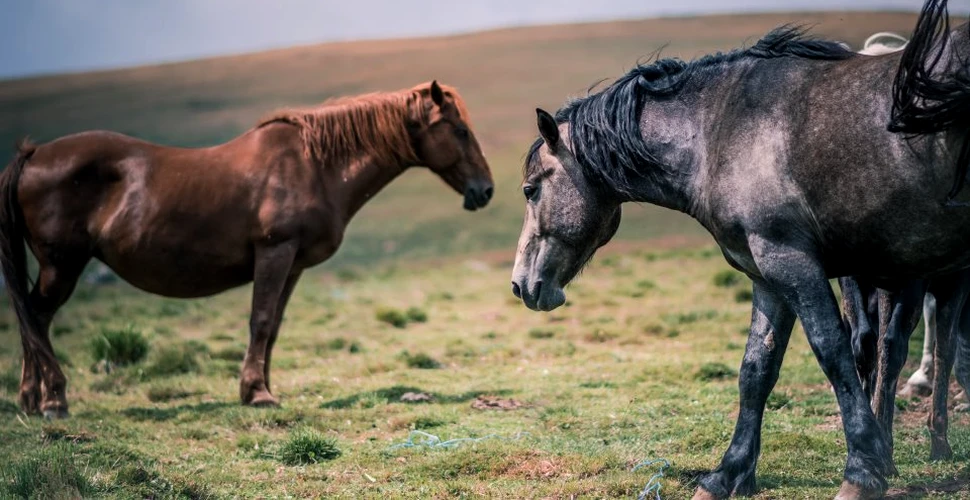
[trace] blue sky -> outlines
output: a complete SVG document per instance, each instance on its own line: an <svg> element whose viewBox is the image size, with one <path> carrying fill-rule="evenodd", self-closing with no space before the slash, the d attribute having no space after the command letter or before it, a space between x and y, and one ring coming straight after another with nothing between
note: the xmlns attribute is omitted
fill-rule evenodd
<svg viewBox="0 0 970 500"><path fill-rule="evenodd" d="M866 9L919 10L921 0L679 0L671 3L651 0L220 0L0 0L0 78L38 74L108 68L173 61L327 41L445 34L508 26L722 12L789 10ZM967 0L951 2L951 9L967 9Z"/></svg>

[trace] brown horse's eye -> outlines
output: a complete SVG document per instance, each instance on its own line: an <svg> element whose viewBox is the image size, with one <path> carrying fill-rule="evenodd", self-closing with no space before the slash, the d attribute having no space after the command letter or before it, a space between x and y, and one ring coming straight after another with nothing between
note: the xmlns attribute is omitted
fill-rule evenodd
<svg viewBox="0 0 970 500"><path fill-rule="evenodd" d="M469 136L469 132L466 128L462 127L459 127L455 128L455 133L458 138L463 140L468 138Z"/></svg>
<svg viewBox="0 0 970 500"><path fill-rule="evenodd" d="M523 186L523 192L527 200L531 200L535 194L537 190L538 189L534 186L529 184L527 184Z"/></svg>

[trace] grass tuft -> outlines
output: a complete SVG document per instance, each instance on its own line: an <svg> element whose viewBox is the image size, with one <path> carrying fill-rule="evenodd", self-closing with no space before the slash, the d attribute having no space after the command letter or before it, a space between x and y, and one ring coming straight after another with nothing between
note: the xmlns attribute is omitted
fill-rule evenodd
<svg viewBox="0 0 970 500"><path fill-rule="evenodd" d="M178 345L168 346L158 349L153 361L145 370L145 374L152 377L164 377L190 373L198 373L200 366L197 357L198 347L190 342Z"/></svg>
<svg viewBox="0 0 970 500"><path fill-rule="evenodd" d="M702 365L697 373L696 372L695 378L702 381L724 380L736 376L736 372L725 364L717 362L710 362Z"/></svg>
<svg viewBox="0 0 970 500"><path fill-rule="evenodd" d="M530 338L537 339L547 339L551 338L555 336L555 331L553 330L538 328L533 328L529 330L528 335Z"/></svg>
<svg viewBox="0 0 970 500"><path fill-rule="evenodd" d="M437 369L441 367L441 363L427 354L422 352L412 354L407 351L403 351L399 356L410 368L425 369Z"/></svg>
<svg viewBox="0 0 970 500"><path fill-rule="evenodd" d="M347 344L347 340L342 337L337 337L326 342L327 349L332 350L341 350L345 348Z"/></svg>
<svg viewBox="0 0 970 500"><path fill-rule="evenodd" d="M315 430L307 428L301 428L291 432L289 437L279 448L277 454L278 460L287 465L302 465L313 464L334 459L340 456L342 452L338 447L336 439L326 436Z"/></svg>
<svg viewBox="0 0 970 500"><path fill-rule="evenodd" d="M427 322L428 318L427 313L423 310L417 307L411 307L405 312L406 316L409 321L414 322L422 323Z"/></svg>
<svg viewBox="0 0 970 500"><path fill-rule="evenodd" d="M713 278L713 284L718 287L729 288L739 284L743 282L744 275L732 269L726 269L728 270L723 270L715 274Z"/></svg>
<svg viewBox="0 0 970 500"><path fill-rule="evenodd" d="M403 328L407 325L408 319L406 314L398 309L382 307L376 310L375 315L377 320L391 325L397 328Z"/></svg>
<svg viewBox="0 0 970 500"><path fill-rule="evenodd" d="M121 329L102 329L99 335L91 342L90 347L95 362L105 361L113 365L124 366L141 362L149 352L149 342L140 331L130 325Z"/></svg>

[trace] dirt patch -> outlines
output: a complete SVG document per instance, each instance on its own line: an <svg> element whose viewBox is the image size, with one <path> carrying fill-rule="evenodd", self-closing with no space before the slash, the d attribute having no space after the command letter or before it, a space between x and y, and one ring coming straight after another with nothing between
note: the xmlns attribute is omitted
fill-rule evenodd
<svg viewBox="0 0 970 500"><path fill-rule="evenodd" d="M906 427L925 427L932 407L932 395L927 397L911 398L905 400L907 401L905 410L896 409L896 422ZM956 407L961 405L963 401L956 398L962 390L954 379L950 384L947 403L948 411L948 416L951 427L956 422L961 422L967 419L967 414L961 411L957 411Z"/></svg>
<svg viewBox="0 0 970 500"><path fill-rule="evenodd" d="M551 457L541 453L532 451L525 454L515 455L506 459L504 470L498 472L502 476L534 480L555 478L562 477L571 477L572 475L562 461L556 457Z"/></svg>
<svg viewBox="0 0 970 500"><path fill-rule="evenodd" d="M509 398L503 398L495 396L489 396L483 395L477 397L471 404L472 408L480 410L499 410L506 411L515 410L532 406L517 400Z"/></svg>
<svg viewBox="0 0 970 500"><path fill-rule="evenodd" d="M893 488L887 491L885 498L890 499L908 499L923 498L931 494L952 493L965 492L970 490L970 480L966 479L955 479L953 480L911 485L901 488Z"/></svg>
<svg viewBox="0 0 970 500"><path fill-rule="evenodd" d="M815 429L829 431L842 429L842 422L840 413L835 415L830 415L825 417L823 423L815 425Z"/></svg>

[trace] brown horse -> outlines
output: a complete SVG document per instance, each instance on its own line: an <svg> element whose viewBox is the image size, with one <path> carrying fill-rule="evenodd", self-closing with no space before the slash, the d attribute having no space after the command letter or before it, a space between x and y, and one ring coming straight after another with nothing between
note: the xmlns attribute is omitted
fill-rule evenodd
<svg viewBox="0 0 970 500"><path fill-rule="evenodd" d="M243 404L276 406L279 400L270 392L270 358L285 306L303 270L329 258L337 250L350 219L370 198L410 166L426 166L464 197L464 209L473 210L486 206L494 190L490 170L469 125L468 113L458 92L435 81L404 90L330 100L315 108L278 111L230 142L209 148L185 149L158 145L103 130L74 134L37 146L22 143L12 164L0 176L0 249L2 269L19 322L23 348L22 376L19 397L24 412L52 417L67 417L66 380L53 353L47 330L54 315L71 294L86 264L92 258L102 261L133 286L158 295L185 298L209 296L253 281L249 347L241 369L240 394ZM39 275L29 293L25 241L39 262Z"/></svg>

